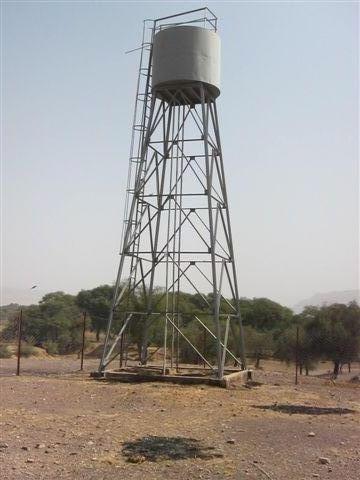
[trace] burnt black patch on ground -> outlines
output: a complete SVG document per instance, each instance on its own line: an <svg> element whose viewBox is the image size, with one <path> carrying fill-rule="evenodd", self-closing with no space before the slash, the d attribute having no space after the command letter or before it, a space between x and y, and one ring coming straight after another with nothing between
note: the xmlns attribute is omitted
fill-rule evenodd
<svg viewBox="0 0 360 480"><path fill-rule="evenodd" d="M139 463L143 461L149 461L154 462L164 460L177 460L199 458L205 460L223 456L223 454L214 447L205 445L200 441L196 439L183 437L173 437L147 436L131 442L126 442L123 447L122 452L129 462L135 463Z"/></svg>
<svg viewBox="0 0 360 480"><path fill-rule="evenodd" d="M283 413L292 414L320 415L333 414L341 415L346 414L356 413L355 410L350 409L346 408L336 407L321 407L302 405L280 404L274 404L272 405L253 405L254 408L265 410L270 410Z"/></svg>
<svg viewBox="0 0 360 480"><path fill-rule="evenodd" d="M246 388L254 388L259 387L263 385L263 383L261 382L250 380L248 380L244 386Z"/></svg>

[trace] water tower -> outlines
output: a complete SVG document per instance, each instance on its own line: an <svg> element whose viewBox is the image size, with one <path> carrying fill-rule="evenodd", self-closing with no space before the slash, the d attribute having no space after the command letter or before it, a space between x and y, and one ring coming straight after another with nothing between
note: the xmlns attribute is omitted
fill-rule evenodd
<svg viewBox="0 0 360 480"><path fill-rule="evenodd" d="M156 373L164 380L200 378L222 384L229 373L245 371L245 361L237 279L220 134L219 120L216 101L220 94L220 40L217 30L217 19L210 10L205 8L144 22L129 164L126 202L119 265L113 301L108 323L104 350L97 375L121 379L131 374L144 376ZM138 358L128 357L129 345L135 338L138 345ZM193 293L192 302L187 301L186 293Z"/></svg>

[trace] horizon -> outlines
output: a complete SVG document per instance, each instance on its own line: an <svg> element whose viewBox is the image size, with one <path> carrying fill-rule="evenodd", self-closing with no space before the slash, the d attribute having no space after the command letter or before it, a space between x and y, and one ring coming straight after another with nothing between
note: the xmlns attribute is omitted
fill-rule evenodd
<svg viewBox="0 0 360 480"><path fill-rule="evenodd" d="M262 297L240 296L240 299L252 300L257 299L264 298L281 304L281 305L290 309L295 313L300 313L305 306L316 306L327 305L331 303L337 303L348 304L353 301L360 305L360 290L346 290L344 291L318 292L306 299L301 299L292 305L282 304L267 296ZM40 289L36 288L36 296L31 294L31 287L24 297L29 299L22 303L16 302L11 302L4 304L0 304L0 307L7 307L13 305L23 306L26 307L32 305L37 305L42 300L44 296L53 293L62 293L69 295L76 296L81 291L86 289L80 289L79 291L70 293L65 291L59 290L44 292ZM108 284L102 284L85 290L90 290ZM322 298L335 298L335 301L332 300L328 301ZM307 303L310 299L314 299L314 303ZM211 294L211 292L205 292L205 294ZM338 298L342 298L341 302ZM315 301L316 297L319 300Z"/></svg>

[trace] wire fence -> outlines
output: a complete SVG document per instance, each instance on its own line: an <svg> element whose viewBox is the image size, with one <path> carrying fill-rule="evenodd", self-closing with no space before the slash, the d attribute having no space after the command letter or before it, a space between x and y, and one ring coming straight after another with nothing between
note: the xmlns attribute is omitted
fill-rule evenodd
<svg viewBox="0 0 360 480"><path fill-rule="evenodd" d="M4 322L0 330L0 376L19 375L67 375L82 372L89 373L98 369L104 346L102 338L92 330L90 320L86 312L82 312L70 323L65 335L63 328L61 334L57 334L56 320L50 328L54 331L49 333L49 324L46 325L46 336L38 328L35 335L31 328L31 319L20 310L18 314ZM293 383L298 384L301 378L308 376L322 377L334 381L338 376L349 379L359 377L360 369L360 360L359 356L346 360L346 354L342 355L342 361L334 367L334 362L329 358L314 358L313 352L309 352L309 339L305 340L301 330L298 326L289 337L284 337L275 345L271 344L270 336L245 329L247 336L247 351L248 365L255 369L262 369L262 362L281 361L288 366L288 371L293 378ZM134 344L115 360L111 368L120 368L129 365L137 364L138 357L137 346ZM161 362L162 348L157 345L150 347L150 358L156 357ZM312 351L316 345L316 338L310 338ZM188 363L196 363L196 359L188 357ZM204 344L200 349L206 350L206 338Z"/></svg>
<svg viewBox="0 0 360 480"><path fill-rule="evenodd" d="M86 311L81 314L78 321L72 326L70 335L60 337L56 340L49 340L43 341L42 335L32 335L26 332L26 320L21 309L18 315L7 321L0 332L0 375L27 375L31 374L38 375L56 375L69 374L84 371L88 372L97 369L102 351L102 345L95 340L93 332L88 329L87 316Z"/></svg>

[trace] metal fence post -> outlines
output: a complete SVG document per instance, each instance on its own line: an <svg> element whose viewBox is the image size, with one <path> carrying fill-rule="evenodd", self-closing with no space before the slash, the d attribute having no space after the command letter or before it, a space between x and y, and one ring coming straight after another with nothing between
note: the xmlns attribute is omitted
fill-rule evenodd
<svg viewBox="0 0 360 480"><path fill-rule="evenodd" d="M125 332L123 332L123 333L120 340L120 348L119 363L119 367L122 368L123 364L123 360L124 342Z"/></svg>
<svg viewBox="0 0 360 480"><path fill-rule="evenodd" d="M83 369L84 352L85 338L86 322L86 318L87 314L85 310L83 313L83 322L82 339L81 356L81 360L80 371L84 370Z"/></svg>
<svg viewBox="0 0 360 480"><path fill-rule="evenodd" d="M299 327L297 327L296 332L296 338L295 357L295 385L299 384L298 383L298 358L299 340Z"/></svg>
<svg viewBox="0 0 360 480"><path fill-rule="evenodd" d="M18 339L17 358L17 366L16 375L19 376L20 374L20 367L21 349L22 329L22 325L23 319L22 314L22 310L21 308L18 323Z"/></svg>
<svg viewBox="0 0 360 480"><path fill-rule="evenodd" d="M203 330L203 355L205 359L206 357L206 352L207 354L206 345L207 337L206 339L207 333L205 327ZM206 365L205 360L203 363L203 366L205 369Z"/></svg>

